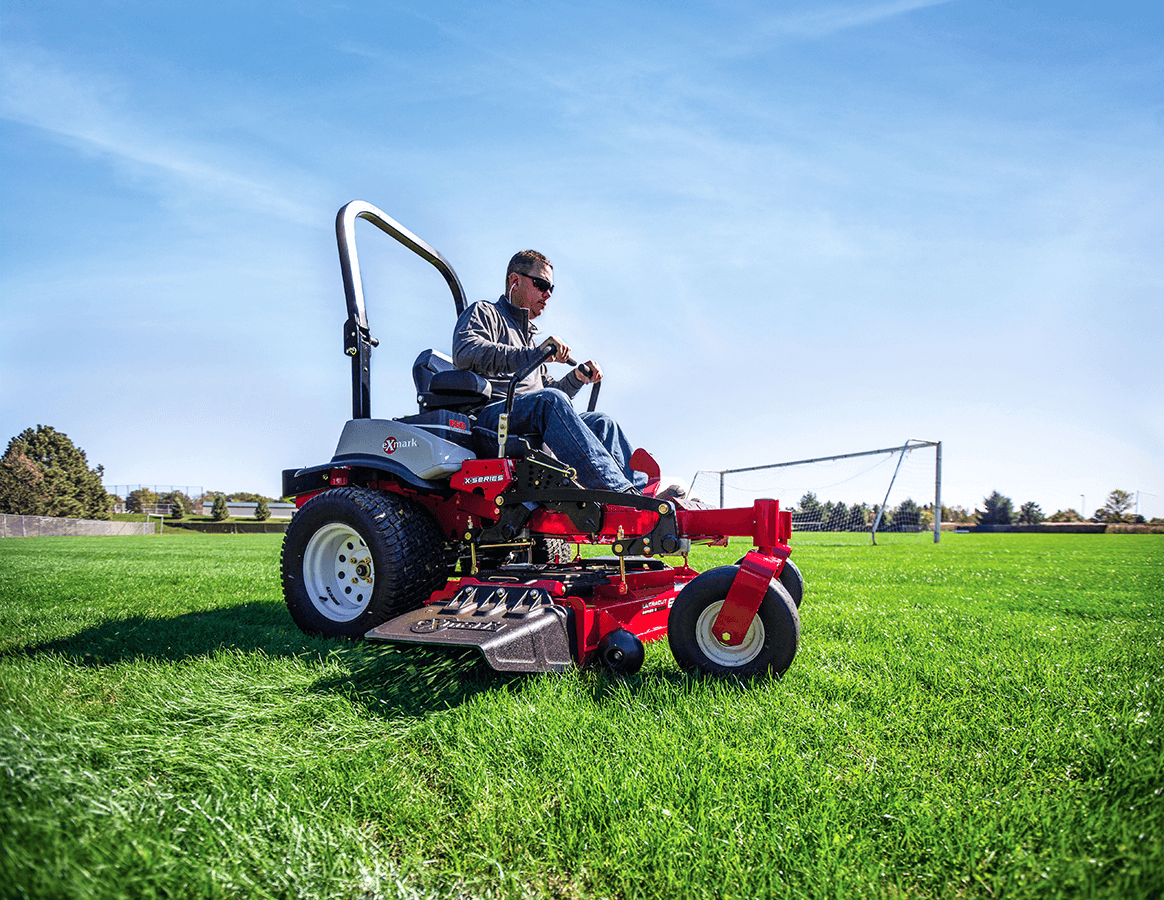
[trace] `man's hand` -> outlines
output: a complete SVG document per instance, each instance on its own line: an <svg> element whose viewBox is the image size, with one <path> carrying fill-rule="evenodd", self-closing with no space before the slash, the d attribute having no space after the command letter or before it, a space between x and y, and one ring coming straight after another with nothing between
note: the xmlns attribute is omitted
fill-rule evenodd
<svg viewBox="0 0 1164 900"><path fill-rule="evenodd" d="M563 363L568 361L570 357L570 348L562 339L556 336L550 336L538 346L538 350L543 350L551 343L555 346L556 350L555 355L551 357L549 361Z"/></svg>
<svg viewBox="0 0 1164 900"><path fill-rule="evenodd" d="M575 374L582 383L587 384L601 381L602 377L602 371L599 365L593 359L588 361L576 367Z"/></svg>

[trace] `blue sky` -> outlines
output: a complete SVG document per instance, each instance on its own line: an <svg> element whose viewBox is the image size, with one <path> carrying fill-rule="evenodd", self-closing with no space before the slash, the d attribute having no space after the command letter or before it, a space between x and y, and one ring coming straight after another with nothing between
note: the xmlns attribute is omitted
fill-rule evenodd
<svg viewBox="0 0 1164 900"><path fill-rule="evenodd" d="M1162 10L1146 4L949 2L477 3L15 3L0 4L0 438L42 423L66 432L114 484L173 484L277 494L281 468L327 461L350 410L349 367L340 341L344 309L333 230L335 212L350 199L370 200L443 253L474 300L497 296L509 255L532 246L553 259L558 290L540 324L604 366L603 406L674 475L885 447L912 438L944 441L944 501L971 507L993 490L1054 509L1098 505L1114 487L1138 492L1145 515L1164 515L1164 405L1159 364L1164 337L1164 172ZM359 234L375 351L373 413L389 418L414 411L409 367L419 349L448 347L453 305L437 273L368 227Z"/></svg>

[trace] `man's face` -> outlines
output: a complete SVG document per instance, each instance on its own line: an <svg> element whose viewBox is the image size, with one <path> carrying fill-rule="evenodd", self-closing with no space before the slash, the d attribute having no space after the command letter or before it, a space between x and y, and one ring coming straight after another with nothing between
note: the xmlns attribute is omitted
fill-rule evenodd
<svg viewBox="0 0 1164 900"><path fill-rule="evenodd" d="M509 280L512 287L508 294L510 302L516 307L528 309L530 321L541 315L547 304L552 290L541 291L526 274L511 273ZM553 279L552 267L539 263L529 269L529 274L552 285Z"/></svg>

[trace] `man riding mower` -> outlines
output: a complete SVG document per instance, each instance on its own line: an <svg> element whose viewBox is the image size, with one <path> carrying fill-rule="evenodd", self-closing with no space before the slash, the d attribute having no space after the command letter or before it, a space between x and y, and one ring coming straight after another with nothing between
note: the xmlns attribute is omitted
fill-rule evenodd
<svg viewBox="0 0 1164 900"><path fill-rule="evenodd" d="M284 537L281 565L285 599L294 621L308 634L373 640L477 647L494 670L527 672L556 671L598 663L618 674L633 674L644 662L644 642L667 637L676 660L686 671L744 677L785 672L798 650L803 579L789 557L790 515L774 500L756 500L751 508L711 509L657 496L659 468L649 454L639 449L626 462L627 486L581 481L578 470L542 449L544 435L511 430L518 387L551 359L566 359L569 349L551 337L504 384L504 398L494 395L495 383L430 349L419 354L413 368L419 411L396 419L373 419L370 408L370 361L373 347L354 237L355 221L363 218L433 265L449 285L459 319L466 311L465 293L455 272L439 253L371 204L355 200L339 210L336 225L348 315L343 344L352 364L352 412L330 462L283 472L283 495L294 498L298 509ZM750 536L753 546L737 563L700 573L687 565L691 543L726 545L729 536ZM583 545L607 544L610 555L584 559L572 550ZM591 408L601 376L591 360L592 381ZM682 557L670 566L661 557Z"/></svg>

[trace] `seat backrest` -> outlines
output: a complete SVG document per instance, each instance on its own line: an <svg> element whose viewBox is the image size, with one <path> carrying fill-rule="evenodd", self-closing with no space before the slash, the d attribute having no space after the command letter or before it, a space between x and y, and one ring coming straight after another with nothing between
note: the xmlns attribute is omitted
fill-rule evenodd
<svg viewBox="0 0 1164 900"><path fill-rule="evenodd" d="M416 359L413 366L413 374L414 382L418 394L428 393L432 376L438 372L455 370L456 366L450 357L439 351L429 349L421 352Z"/></svg>
<svg viewBox="0 0 1164 900"><path fill-rule="evenodd" d="M490 401L491 388L488 381L474 372L457 368L451 358L440 352L430 349L422 352L417 358L413 367L414 382L417 388L417 399L421 412L443 409L465 412L472 412Z"/></svg>

